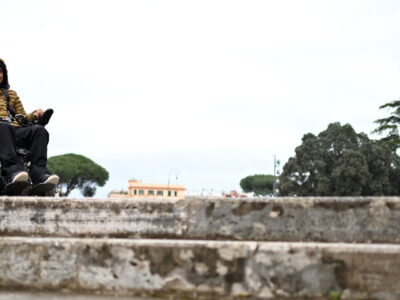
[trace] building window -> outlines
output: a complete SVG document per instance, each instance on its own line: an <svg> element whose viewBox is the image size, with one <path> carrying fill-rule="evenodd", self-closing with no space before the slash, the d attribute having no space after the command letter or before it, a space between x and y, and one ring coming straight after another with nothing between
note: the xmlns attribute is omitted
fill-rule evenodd
<svg viewBox="0 0 400 300"><path fill-rule="evenodd" d="M140 195L144 195L144 190L139 190L138 193Z"/></svg>
<svg viewBox="0 0 400 300"><path fill-rule="evenodd" d="M137 195L137 190L135 188L134 192L134 195Z"/></svg>
<svg viewBox="0 0 400 300"><path fill-rule="evenodd" d="M171 191L168 191L168 195L170 198L171 195Z"/></svg>
<svg viewBox="0 0 400 300"><path fill-rule="evenodd" d="M149 190L148 193L149 196L154 196L154 190Z"/></svg>
<svg viewBox="0 0 400 300"><path fill-rule="evenodd" d="M163 196L163 191L158 190L157 192L157 196Z"/></svg>
<svg viewBox="0 0 400 300"><path fill-rule="evenodd" d="M174 191L174 196L177 197L177 191Z"/></svg>

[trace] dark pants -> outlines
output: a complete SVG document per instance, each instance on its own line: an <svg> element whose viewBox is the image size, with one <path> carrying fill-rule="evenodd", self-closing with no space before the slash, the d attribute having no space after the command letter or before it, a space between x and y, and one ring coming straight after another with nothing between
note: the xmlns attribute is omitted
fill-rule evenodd
<svg viewBox="0 0 400 300"><path fill-rule="evenodd" d="M10 178L15 172L23 171L23 167L19 163L16 152L16 146L30 150L31 154L30 176L34 184L37 183L41 175L50 173L47 169L47 147L49 140L49 135L47 131L43 126L37 125L26 127L15 127L5 122L0 122L0 158L5 175Z"/></svg>

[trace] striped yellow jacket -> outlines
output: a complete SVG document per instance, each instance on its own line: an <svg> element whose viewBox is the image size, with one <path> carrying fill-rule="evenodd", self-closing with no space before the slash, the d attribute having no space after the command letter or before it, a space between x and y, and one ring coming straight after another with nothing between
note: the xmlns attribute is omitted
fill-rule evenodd
<svg viewBox="0 0 400 300"><path fill-rule="evenodd" d="M24 109L23 105L20 99L15 91L9 89L8 92L10 102L9 102L11 107L12 106L15 110L16 114L20 114L24 115L27 119L31 121L36 119L36 117L33 113L27 114L26 113ZM0 118L7 118L8 116L7 105L6 98L2 90L0 90ZM15 120L13 120L11 124L12 125L17 127L21 125Z"/></svg>

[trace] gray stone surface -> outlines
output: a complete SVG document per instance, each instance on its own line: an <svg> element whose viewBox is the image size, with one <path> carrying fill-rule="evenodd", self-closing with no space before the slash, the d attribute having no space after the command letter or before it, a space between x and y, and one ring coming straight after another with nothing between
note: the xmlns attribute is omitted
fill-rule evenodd
<svg viewBox="0 0 400 300"><path fill-rule="evenodd" d="M332 290L342 293L342 299L400 299L400 245L348 244L265 242L223 241L142 240L111 239L38 238L0 237L0 288L8 288L47 291L91 292L114 295L160 296L178 300L181 297L205 299L240 299L245 296L254 299L328 299Z"/></svg>
<svg viewBox="0 0 400 300"><path fill-rule="evenodd" d="M182 211L182 206L178 205L172 201L163 201L157 202L149 200L123 201L104 199L96 199L84 198L80 199L25 197L0 197L0 234L13 236L18 235L30 236L97 237L107 236L114 237L153 237L182 236L182 221L185 217L186 211Z"/></svg>
<svg viewBox="0 0 400 300"><path fill-rule="evenodd" d="M34 198L0 197L0 235L17 236L98 237L129 238L215 239L228 240L347 242L400 243L400 198L396 197L302 198L234 199L207 199L191 198L183 200L129 200L93 199Z"/></svg>
<svg viewBox="0 0 400 300"><path fill-rule="evenodd" d="M0 292L0 300L109 300L107 299L114 300L158 300L154 298L150 298L124 297L125 296L120 297L109 295L106 296L89 294L73 294L53 293L31 292L12 292Z"/></svg>

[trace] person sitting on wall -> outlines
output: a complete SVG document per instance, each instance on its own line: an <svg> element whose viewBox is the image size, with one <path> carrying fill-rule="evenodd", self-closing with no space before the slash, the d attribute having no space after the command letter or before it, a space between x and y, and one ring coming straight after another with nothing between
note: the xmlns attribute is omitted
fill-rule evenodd
<svg viewBox="0 0 400 300"><path fill-rule="evenodd" d="M28 115L25 111L23 104L15 91L10 89L8 74L6 65L4 61L0 58L0 158L3 172L7 176L9 183L24 182L28 182L30 177L34 186L41 183L50 184L56 186L60 178L56 175L51 175L47 167L47 147L49 140L49 134L43 126L35 124L30 126L23 126L16 118L17 115L21 115L29 121L33 121L43 116L44 112L42 109L37 109ZM28 149L31 154L31 161L29 169L29 174L24 171L23 167L19 162L16 151L16 146L22 147Z"/></svg>

